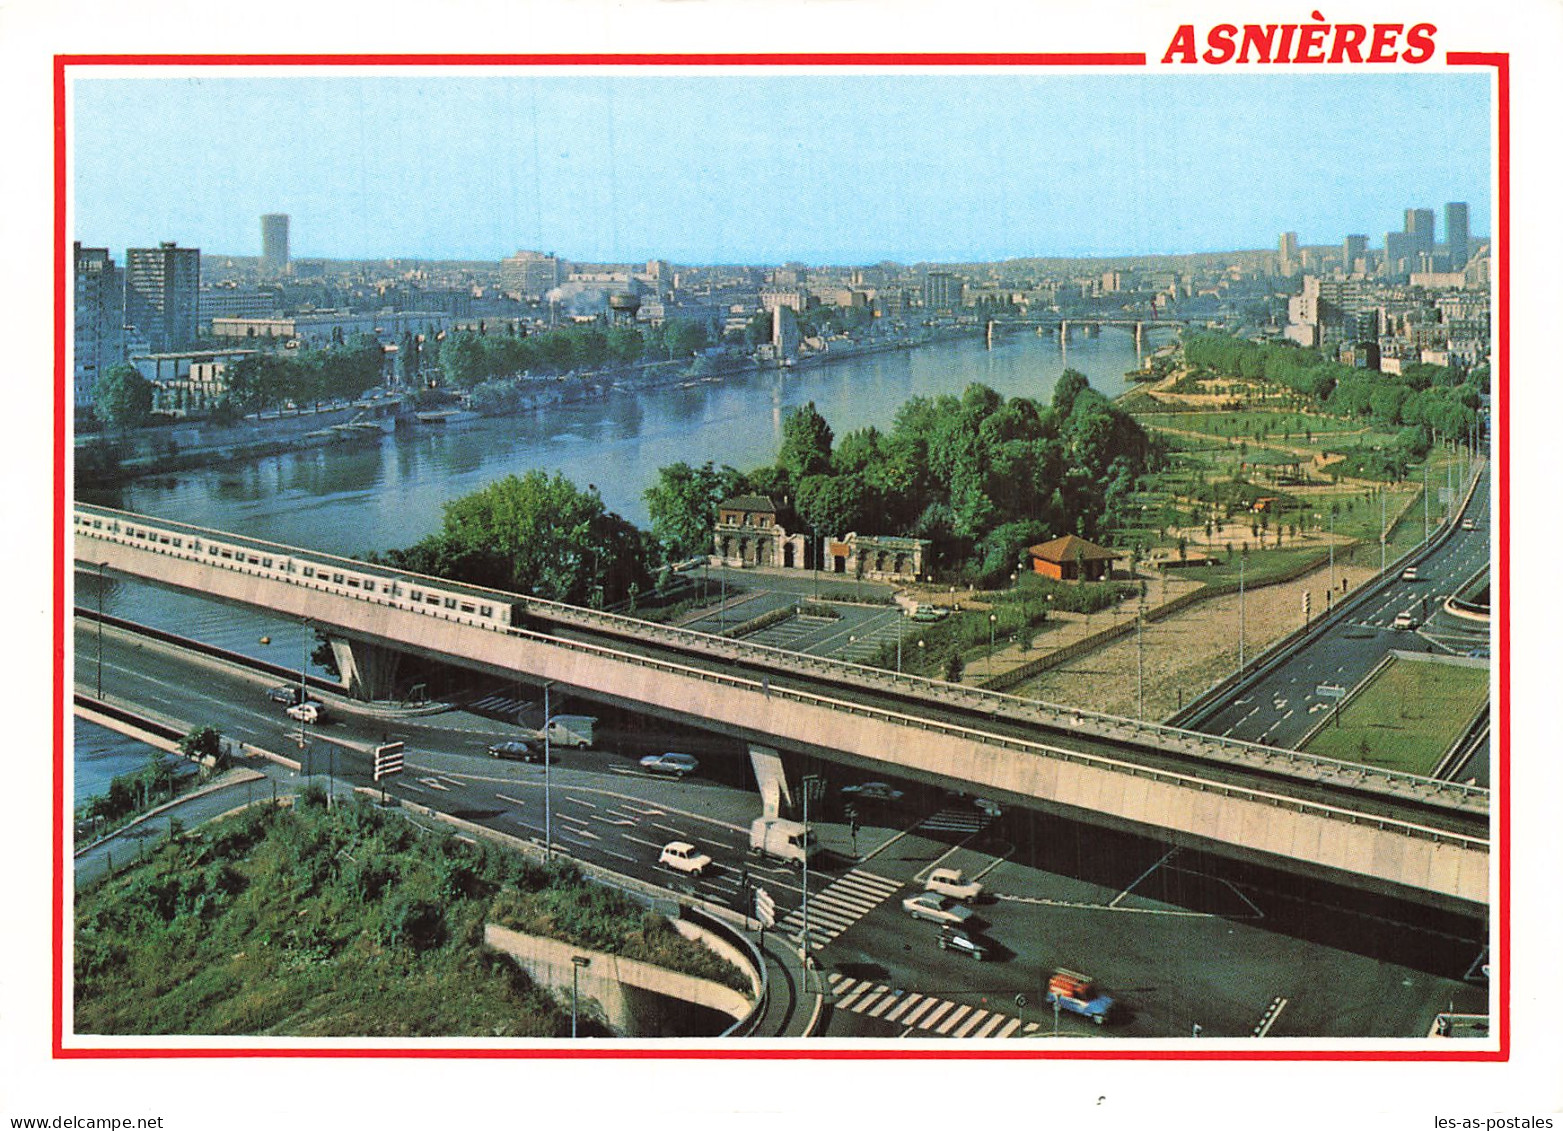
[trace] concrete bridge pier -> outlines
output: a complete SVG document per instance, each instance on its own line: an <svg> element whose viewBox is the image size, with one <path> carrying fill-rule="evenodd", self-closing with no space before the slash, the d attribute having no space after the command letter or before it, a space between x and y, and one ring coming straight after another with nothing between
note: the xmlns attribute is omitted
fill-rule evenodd
<svg viewBox="0 0 1563 1131"><path fill-rule="evenodd" d="M395 679L402 653L390 648L332 634L327 637L336 664L350 695L367 702L393 698Z"/></svg>
<svg viewBox="0 0 1563 1131"><path fill-rule="evenodd" d="M1143 352L1144 326L1143 322L1136 322L1134 329L1134 336L1136 356L1137 360L1143 364Z"/></svg>

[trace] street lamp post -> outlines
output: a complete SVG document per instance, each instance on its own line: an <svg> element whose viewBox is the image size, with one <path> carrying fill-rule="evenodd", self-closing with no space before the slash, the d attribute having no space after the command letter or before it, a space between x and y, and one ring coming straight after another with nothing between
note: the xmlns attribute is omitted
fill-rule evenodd
<svg viewBox="0 0 1563 1131"><path fill-rule="evenodd" d="M1240 555L1239 564L1240 627L1239 636L1239 676L1245 667L1246 606L1246 598L1244 582L1244 575L1246 555Z"/></svg>
<svg viewBox="0 0 1563 1131"><path fill-rule="evenodd" d="M1143 628L1145 608L1144 598L1142 595L1136 621L1137 671L1137 718L1143 720L1144 715L1143 686Z"/></svg>
<svg viewBox="0 0 1563 1131"><path fill-rule="evenodd" d="M810 840L809 823L809 800L816 791L823 795L824 780L816 774L802 777L803 813L802 904L802 941L800 951L804 983L806 987L811 939L809 921L809 900L808 869Z"/></svg>
<svg viewBox="0 0 1563 1131"><path fill-rule="evenodd" d="M992 664L994 648L994 636L997 617L995 613L990 613L988 618L990 633L990 641L987 659L987 674L988 678L992 678Z"/></svg>
<svg viewBox="0 0 1563 1131"><path fill-rule="evenodd" d="M571 1036L574 1040L578 1034L578 979L580 970L590 965L590 958L574 954L572 958L572 990L571 1023Z"/></svg>
<svg viewBox="0 0 1563 1131"><path fill-rule="evenodd" d="M98 574L97 597L97 649L96 698L101 702L103 697L102 680L103 632L103 608L104 572L107 562L101 561L97 563Z"/></svg>
<svg viewBox="0 0 1563 1131"><path fill-rule="evenodd" d="M545 681L543 685L544 703L543 728L544 762L545 808L544 818L545 822L545 863L551 863L552 840L551 835L551 750L549 733L550 711L550 693L551 681Z"/></svg>

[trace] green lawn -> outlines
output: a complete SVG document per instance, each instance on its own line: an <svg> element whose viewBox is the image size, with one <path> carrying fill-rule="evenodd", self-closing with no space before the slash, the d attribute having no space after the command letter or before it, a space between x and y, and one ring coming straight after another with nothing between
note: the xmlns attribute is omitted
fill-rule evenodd
<svg viewBox="0 0 1563 1131"><path fill-rule="evenodd" d="M1202 433L1214 436L1252 439L1263 429L1270 440L1283 440L1287 436L1301 444L1310 432L1315 439L1329 433L1362 431L1367 425L1364 421L1286 411L1239 410L1227 411L1161 413L1149 415L1141 422L1149 426Z"/></svg>
<svg viewBox="0 0 1563 1131"><path fill-rule="evenodd" d="M1396 658L1340 712L1339 720L1322 728L1306 746L1307 753L1427 776L1457 739L1489 692L1488 669L1435 662L1406 661Z"/></svg>

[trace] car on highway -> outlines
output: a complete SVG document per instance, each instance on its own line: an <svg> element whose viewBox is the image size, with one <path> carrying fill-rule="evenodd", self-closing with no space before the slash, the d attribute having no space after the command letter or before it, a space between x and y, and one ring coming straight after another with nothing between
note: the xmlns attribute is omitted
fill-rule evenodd
<svg viewBox="0 0 1563 1131"><path fill-rule="evenodd" d="M675 841L664 846L659 857L659 865L698 879L710 868L713 862L709 855L699 851L695 846L687 842Z"/></svg>
<svg viewBox="0 0 1563 1131"><path fill-rule="evenodd" d="M1419 580L1418 568L1414 566L1409 566L1404 569L1401 575L1401 580L1405 582L1414 582Z"/></svg>
<svg viewBox="0 0 1563 1131"><path fill-rule="evenodd" d="M1417 622L1414 614L1410 611L1404 611L1396 615L1393 621L1393 628L1396 630L1404 630L1415 629Z"/></svg>
<svg viewBox="0 0 1563 1131"><path fill-rule="evenodd" d="M311 724L321 722L324 718L325 714L323 705L316 700L307 700L287 708L286 715L302 723Z"/></svg>
<svg viewBox="0 0 1563 1131"><path fill-rule="evenodd" d="M1471 518L1465 518L1462 523L1462 529L1468 531L1474 531L1476 528L1475 520Z"/></svg>
<svg viewBox="0 0 1563 1131"><path fill-rule="evenodd" d="M991 956L991 949L986 942L968 931L960 928L947 926L942 928L937 940L937 944L941 950L947 950L966 955L977 961L983 961Z"/></svg>
<svg viewBox="0 0 1563 1131"><path fill-rule="evenodd" d="M285 707L290 707L300 702L302 695L301 689L296 685L286 684L269 689L266 694L268 701L281 704Z"/></svg>
<svg viewBox="0 0 1563 1131"><path fill-rule="evenodd" d="M639 762L642 769L654 773L665 773L680 778L696 771L699 765L698 760L691 755L677 752L665 752L658 754L652 754L642 757Z"/></svg>
<svg viewBox="0 0 1563 1131"><path fill-rule="evenodd" d="M542 750L529 742L518 740L506 740L492 743L487 748L488 755L493 758L531 762L540 762L542 758Z"/></svg>
<svg viewBox="0 0 1563 1131"><path fill-rule="evenodd" d="M904 792L880 781L870 781L844 787L840 790L843 796L863 801L892 803L902 799Z"/></svg>
<svg viewBox="0 0 1563 1131"><path fill-rule="evenodd" d="M1112 1014L1114 1007L1114 999L1098 990L1090 977L1067 969L1059 968L1052 973L1044 999L1046 1003L1077 1014L1099 1025L1105 1024Z"/></svg>
<svg viewBox="0 0 1563 1131"><path fill-rule="evenodd" d="M950 868L936 868L930 873L925 882L925 890L947 896L966 903L974 903L980 899L984 888L980 882L965 880L962 870Z"/></svg>
<svg viewBox="0 0 1563 1131"><path fill-rule="evenodd" d="M902 900L903 909L914 918L951 926L968 925L975 917L974 911L954 898L934 892L924 892Z"/></svg>

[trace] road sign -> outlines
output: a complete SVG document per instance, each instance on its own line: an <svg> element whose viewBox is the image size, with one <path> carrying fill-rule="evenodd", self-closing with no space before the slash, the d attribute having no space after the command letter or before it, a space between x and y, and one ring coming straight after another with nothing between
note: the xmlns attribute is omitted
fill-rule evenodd
<svg viewBox="0 0 1563 1131"><path fill-rule="evenodd" d="M404 764L404 743L400 741L377 746L374 751L373 779L378 782L384 777L402 772Z"/></svg>
<svg viewBox="0 0 1563 1131"><path fill-rule="evenodd" d="M1346 689L1341 685L1321 684L1316 687L1316 693L1319 697L1339 699L1344 697L1346 693Z"/></svg>
<svg viewBox="0 0 1563 1131"><path fill-rule="evenodd" d="M1017 1007L1023 1009L1026 1005L1028 1000L1023 993L1017 993L1014 1000Z"/></svg>
<svg viewBox="0 0 1563 1131"><path fill-rule="evenodd" d="M776 907L774 898L763 888L755 888L754 907L756 917L764 928L774 928L776 921L775 911Z"/></svg>

